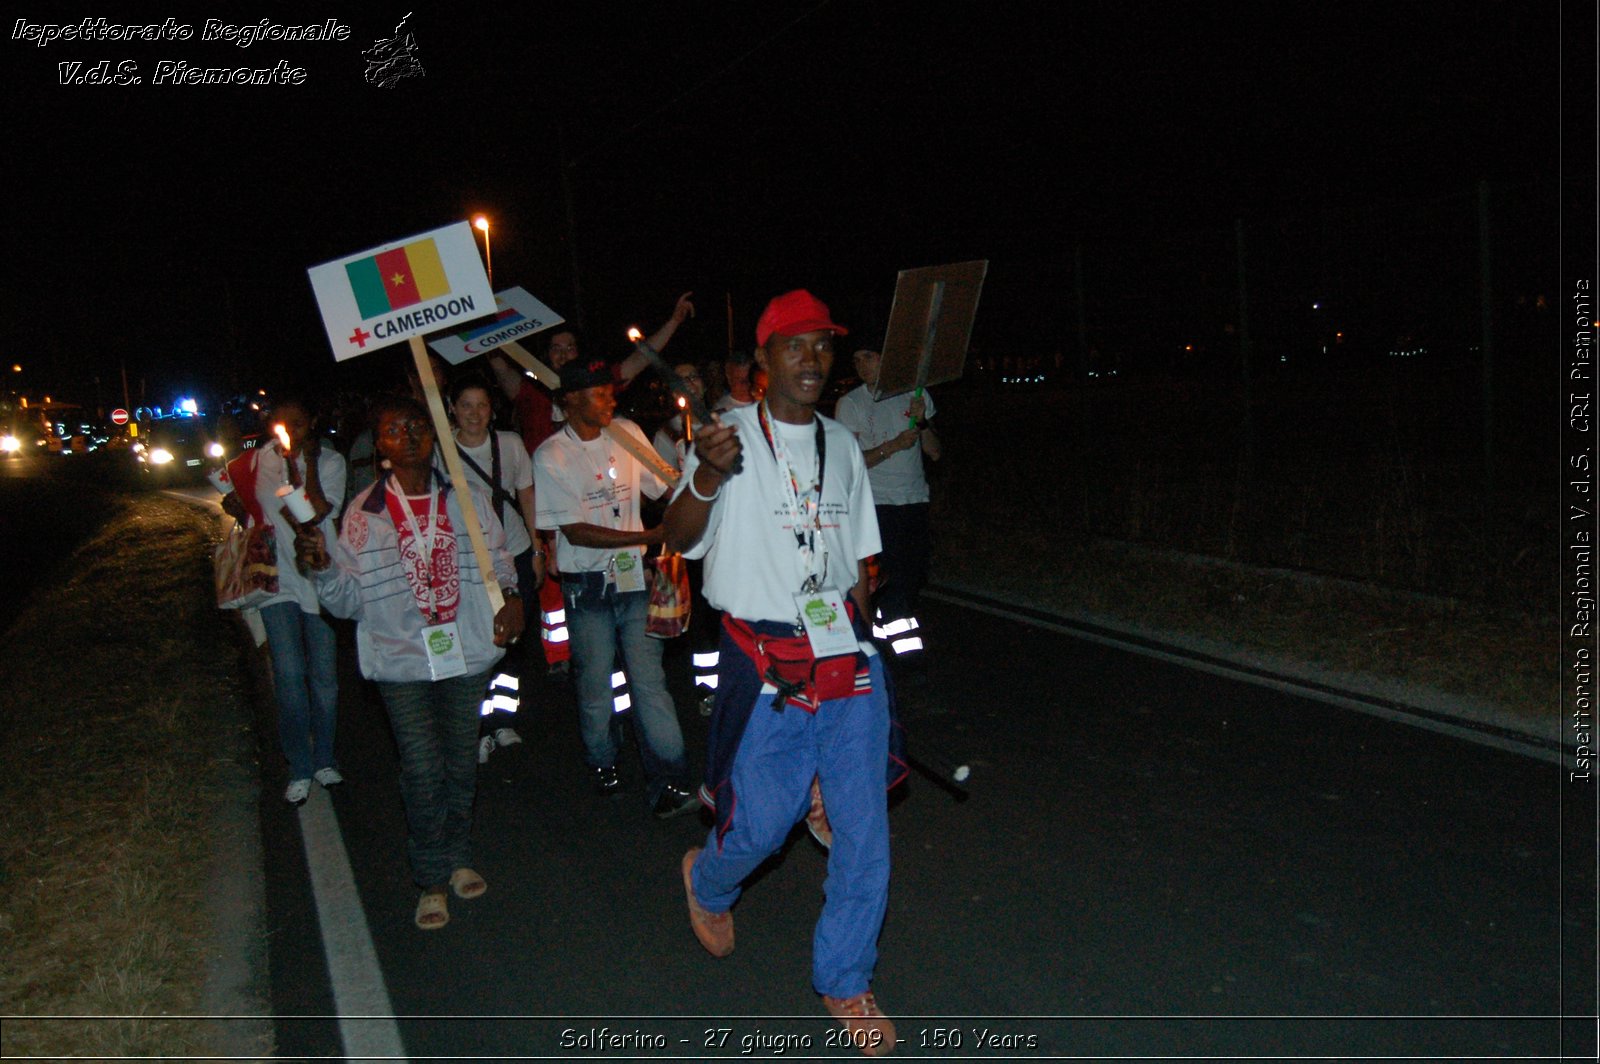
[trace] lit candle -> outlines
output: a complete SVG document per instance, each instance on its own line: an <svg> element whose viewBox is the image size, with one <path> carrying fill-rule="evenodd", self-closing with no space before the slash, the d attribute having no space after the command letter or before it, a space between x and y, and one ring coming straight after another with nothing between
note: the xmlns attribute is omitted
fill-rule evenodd
<svg viewBox="0 0 1600 1064"><path fill-rule="evenodd" d="M281 451L286 454L292 450L292 443L288 432L285 426L281 423L273 424L273 431L280 443Z"/></svg>
<svg viewBox="0 0 1600 1064"><path fill-rule="evenodd" d="M692 416L688 408L687 398L683 395L678 395L676 401L683 419L685 441L693 442Z"/></svg>

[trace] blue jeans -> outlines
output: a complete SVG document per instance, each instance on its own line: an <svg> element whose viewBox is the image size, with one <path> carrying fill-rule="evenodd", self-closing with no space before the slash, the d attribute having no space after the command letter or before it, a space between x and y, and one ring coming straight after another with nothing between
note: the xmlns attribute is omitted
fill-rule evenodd
<svg viewBox="0 0 1600 1064"><path fill-rule="evenodd" d="M653 806L668 782L683 788L688 775L681 730L662 667L663 643L646 635L648 592L619 593L602 573L563 574L562 589L567 612L580 713L580 726L588 764L596 768L615 764L619 749L620 725L613 710L612 672L620 649L629 686L631 707L647 782L647 802Z"/></svg>
<svg viewBox="0 0 1600 1064"><path fill-rule="evenodd" d="M454 870L467 866L470 854L469 841L478 768L477 751L480 698L493 670L443 680L379 684L401 760L401 790L408 828L407 852L415 884L424 888L446 883Z"/></svg>
<svg viewBox="0 0 1600 1064"><path fill-rule="evenodd" d="M320 614L306 614L295 602L282 602L265 607L259 611L267 634L273 670L281 748L290 765L290 779L309 779L317 769L335 767L334 749L338 696L335 635L331 626Z"/></svg>

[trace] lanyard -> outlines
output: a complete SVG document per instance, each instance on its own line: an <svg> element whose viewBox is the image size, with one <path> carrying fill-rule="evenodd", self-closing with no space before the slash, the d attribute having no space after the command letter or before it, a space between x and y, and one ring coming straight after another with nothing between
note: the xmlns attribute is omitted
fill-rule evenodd
<svg viewBox="0 0 1600 1064"><path fill-rule="evenodd" d="M827 553L822 551L820 569L818 565L817 539L821 531L821 504L825 474L826 453L825 432L821 419L813 415L817 461L815 481L806 500L802 501L798 477L781 436L772 429L767 402L763 399L757 411L758 421L778 468L778 473L802 565L806 574L802 586L802 591L814 591L822 585L827 573Z"/></svg>
<svg viewBox="0 0 1600 1064"><path fill-rule="evenodd" d="M416 543L420 545L421 580L428 589L429 604L431 608L423 611L430 624L438 621L438 591L432 576L433 552L438 530L438 516L443 492L442 488L436 491L430 490L428 529L425 536L419 528L409 500L404 494L393 491L392 479L386 483L386 500L401 513Z"/></svg>
<svg viewBox="0 0 1600 1064"><path fill-rule="evenodd" d="M584 441L573 430L570 423L563 428L578 446L579 451L591 469L595 471L597 479L605 485L605 499L613 517L620 522L621 516L621 505L616 501L617 484L617 470L614 458L608 452L607 465L604 469L595 462ZM601 527L611 527L605 525L602 517ZM582 502L582 492L579 500Z"/></svg>

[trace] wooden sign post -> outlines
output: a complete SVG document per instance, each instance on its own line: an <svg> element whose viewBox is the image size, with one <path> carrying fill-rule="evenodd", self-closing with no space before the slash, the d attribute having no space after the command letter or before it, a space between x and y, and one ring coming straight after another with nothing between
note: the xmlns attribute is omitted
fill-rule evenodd
<svg viewBox="0 0 1600 1064"><path fill-rule="evenodd" d="M613 432L609 425L603 430L608 437L620 446L669 485L675 486L680 474L661 459L660 455L651 448L642 446L634 438L623 432ZM513 341L499 346L500 350L530 373L542 384L553 391L559 390L559 375L530 353L520 344Z"/></svg>
<svg viewBox="0 0 1600 1064"><path fill-rule="evenodd" d="M469 484L428 357L426 345L419 335L409 340L418 375L421 381L434 429L437 443L443 456L452 487L457 493L466 528L491 606L491 614L498 614L505 601L495 574L477 512L463 486Z"/></svg>

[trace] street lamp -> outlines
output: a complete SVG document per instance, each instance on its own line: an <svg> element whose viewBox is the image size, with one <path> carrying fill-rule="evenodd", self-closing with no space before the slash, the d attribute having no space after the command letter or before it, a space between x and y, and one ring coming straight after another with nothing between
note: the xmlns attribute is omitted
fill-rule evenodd
<svg viewBox="0 0 1600 1064"><path fill-rule="evenodd" d="M490 223L485 215L479 214L473 219L473 226L483 233L485 248L486 266L487 274L491 289L493 288L492 257L490 246Z"/></svg>

